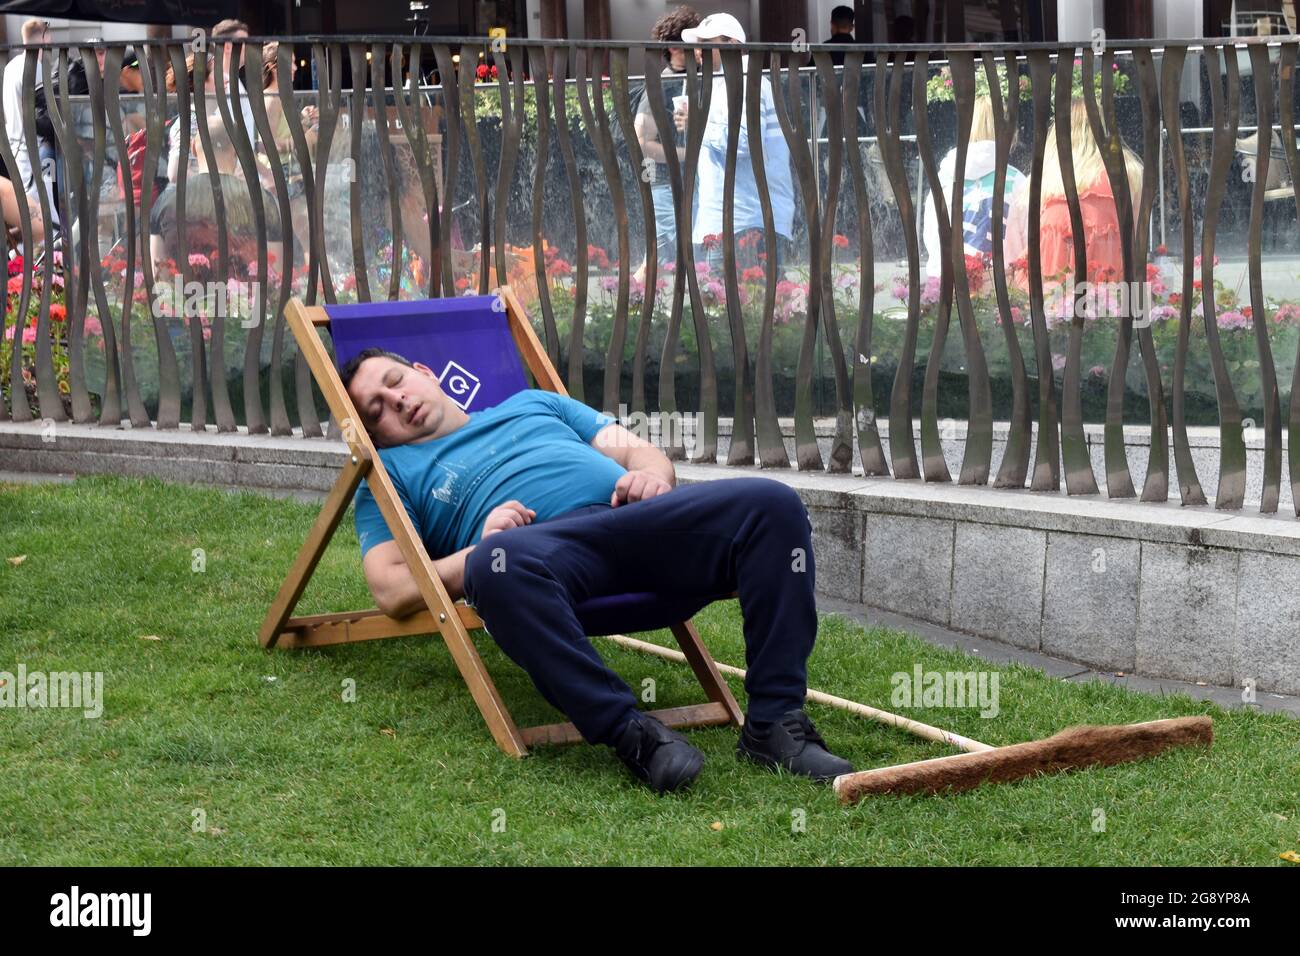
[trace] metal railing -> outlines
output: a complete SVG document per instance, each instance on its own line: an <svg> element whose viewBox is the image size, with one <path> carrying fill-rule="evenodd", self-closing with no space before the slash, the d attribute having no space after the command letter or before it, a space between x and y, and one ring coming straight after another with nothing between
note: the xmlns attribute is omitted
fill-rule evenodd
<svg viewBox="0 0 1300 956"><path fill-rule="evenodd" d="M0 138L0 157L15 179L34 168L31 207L18 202L4 327L1 417L156 426L322 436L321 404L280 316L290 295L326 302L483 293L506 281L522 286L533 321L571 393L611 411L699 409L697 460L717 460L720 417L733 417L727 462L911 478L948 482L946 422L966 422L960 483L1097 493L1085 432L1085 396L1103 425L1107 495L1167 500L1170 439L1182 503L1206 501L1188 442L1189 417L1219 424L1218 507L1243 507L1250 416L1262 419L1264 512L1278 509L1284 431L1300 425L1300 391L1284 407L1285 369L1295 371L1300 308L1281 285L1264 292L1264 236L1273 133L1294 170L1297 40L1243 41L1191 46L1136 42L1098 51L1059 44L927 47L702 45L680 76L661 77L665 45L408 37L303 38L321 88L293 89L294 42L280 37L274 86L262 92L263 40L195 47L179 40L138 42L141 93L123 94L123 44L9 48L23 63L21 139ZM1085 231L1102 216L1075 177L1070 114L1080 100L1104 170L1120 250L1109 275L1095 276ZM1055 162L1069 241L1068 275L1043 273L1045 185ZM1145 309L1088 316L1074 275L1148 287ZM1190 48L1210 94L1210 123L1184 129L1178 98ZM966 177L979 99L993 116L991 185ZM1139 416L1150 423L1150 459L1139 491L1130 471L1123 426ZM1009 181L1024 181L1026 259L1007 258ZM1250 128L1259 136L1253 182L1232 182L1237 132ZM647 157L645 129L674 130L677 103L685 103L681 149ZM1152 211L1168 180L1174 251L1152 244ZM1249 306L1214 278L1218 252L1237 259ZM1190 169L1182 132L1211 132L1206 166ZM984 231L968 235L975 189L991 196ZM1004 451L994 473L994 414L1009 422ZM834 419L828 454L817 441L817 416ZM1250 88L1238 77L1237 48L1249 52ZM934 217L939 245L925 249L924 217ZM1150 276L1178 267L1178 291ZM899 305L881 308L885 283L893 280ZM780 418L793 417L793 462ZM79 62L87 92L69 89ZM670 205L675 232L659 235Z"/></svg>

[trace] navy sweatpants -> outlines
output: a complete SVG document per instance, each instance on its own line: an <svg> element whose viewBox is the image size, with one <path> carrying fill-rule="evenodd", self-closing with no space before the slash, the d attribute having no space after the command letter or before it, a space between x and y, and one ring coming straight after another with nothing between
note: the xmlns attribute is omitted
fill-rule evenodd
<svg viewBox="0 0 1300 956"><path fill-rule="evenodd" d="M522 526L487 537L467 555L464 583L466 597L502 650L527 672L544 697L571 720L587 742L612 744L638 704L633 692L600 658L575 615L575 606L592 597L646 591L698 598L690 613L736 590L743 616L750 720L771 721L804 704L807 661L816 635L815 578L810 521L801 499L791 487L770 478L738 477L676 487L666 494L614 508L596 504L545 522Z"/></svg>

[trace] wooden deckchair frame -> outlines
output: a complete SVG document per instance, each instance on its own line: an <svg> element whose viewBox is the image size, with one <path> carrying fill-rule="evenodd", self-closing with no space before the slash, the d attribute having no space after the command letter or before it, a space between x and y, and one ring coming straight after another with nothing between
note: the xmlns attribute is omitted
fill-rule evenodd
<svg viewBox="0 0 1300 956"><path fill-rule="evenodd" d="M498 746L509 756L524 757L531 745L579 742L582 738L571 722L518 728L468 634L484 625L475 610L462 602L452 602L395 489L321 339L319 329L329 325L329 317L322 306L307 306L295 297L286 306L285 317L349 446L350 455L269 609L258 636L263 648L306 648L439 632ZM406 618L393 619L377 609L299 617L291 615L364 477L424 598L425 608ZM651 711L664 724L677 728L743 723L742 712L690 620L671 625L671 629L709 699L709 703ZM539 388L568 394L511 289L499 289L515 344Z"/></svg>

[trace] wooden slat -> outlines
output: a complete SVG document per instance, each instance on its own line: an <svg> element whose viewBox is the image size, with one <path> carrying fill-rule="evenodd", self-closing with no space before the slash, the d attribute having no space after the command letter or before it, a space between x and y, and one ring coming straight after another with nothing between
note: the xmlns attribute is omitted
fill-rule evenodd
<svg viewBox="0 0 1300 956"><path fill-rule="evenodd" d="M355 490L370 467L370 458L354 455L341 471L324 505L270 608L259 633L259 640L263 647L274 647L285 623L292 613L319 561L350 504Z"/></svg>
<svg viewBox="0 0 1300 956"><path fill-rule="evenodd" d="M288 619L281 631L277 646L289 649L328 646L372 640L439 633L439 626L431 612L423 610L403 619L391 618L376 609L366 611L350 612ZM481 628L483 623L473 608L459 603L456 608L466 631Z"/></svg>
<svg viewBox="0 0 1300 956"><path fill-rule="evenodd" d="M714 702L645 712L657 719L666 726L674 728L687 728L725 724L731 723L731 716L722 704ZM572 723L559 723L525 728L522 732L525 743L529 746L579 743L584 740Z"/></svg>

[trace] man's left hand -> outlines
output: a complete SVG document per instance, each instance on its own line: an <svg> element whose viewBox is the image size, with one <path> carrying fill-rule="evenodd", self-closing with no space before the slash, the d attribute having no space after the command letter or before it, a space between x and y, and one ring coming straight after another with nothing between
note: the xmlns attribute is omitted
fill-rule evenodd
<svg viewBox="0 0 1300 956"><path fill-rule="evenodd" d="M646 471L632 470L622 475L616 483L611 499L610 506L614 507L654 497L671 491L674 486L658 476Z"/></svg>

